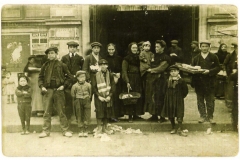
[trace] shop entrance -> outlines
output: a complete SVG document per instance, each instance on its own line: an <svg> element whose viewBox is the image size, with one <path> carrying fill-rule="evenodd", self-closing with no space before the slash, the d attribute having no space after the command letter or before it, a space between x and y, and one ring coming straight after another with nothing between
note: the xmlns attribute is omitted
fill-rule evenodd
<svg viewBox="0 0 240 160"><path fill-rule="evenodd" d="M170 42L173 38L179 41L179 47L183 48L184 56L184 62L190 63L190 44L192 40L198 40L198 6L167 6L167 10L148 10L143 6L143 10L133 11L118 11L117 6L94 6L92 9L92 18L93 22L91 26L91 41L98 41L103 44L102 53L106 53L106 45L111 42L116 44L119 55L124 56L126 53L127 47L130 42L150 41L152 44L151 50L154 52L154 44L155 40L162 39L166 41L168 47L170 47Z"/></svg>

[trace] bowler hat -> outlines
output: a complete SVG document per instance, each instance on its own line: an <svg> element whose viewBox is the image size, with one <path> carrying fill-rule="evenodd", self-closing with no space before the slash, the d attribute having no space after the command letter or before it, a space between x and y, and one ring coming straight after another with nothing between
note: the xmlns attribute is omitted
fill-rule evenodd
<svg viewBox="0 0 240 160"><path fill-rule="evenodd" d="M58 53L58 48L56 47L49 47L45 52L45 54L47 54L51 51L55 51L53 52Z"/></svg>
<svg viewBox="0 0 240 160"><path fill-rule="evenodd" d="M172 40L171 43L176 44L178 44L178 41L176 40Z"/></svg>
<svg viewBox="0 0 240 160"><path fill-rule="evenodd" d="M102 44L98 42L94 42L92 43L91 44L92 49L95 45L96 46L102 47Z"/></svg>
<svg viewBox="0 0 240 160"><path fill-rule="evenodd" d="M179 67L177 65L173 65L169 67L169 71L172 70L179 70Z"/></svg>
<svg viewBox="0 0 240 160"><path fill-rule="evenodd" d="M191 44L195 44L198 45L198 41L192 41Z"/></svg>
<svg viewBox="0 0 240 160"><path fill-rule="evenodd" d="M66 44L69 46L76 46L76 47L80 45L76 42L72 41L71 41Z"/></svg>
<svg viewBox="0 0 240 160"><path fill-rule="evenodd" d="M104 64L108 64L108 61L104 59L100 59L98 62L99 65Z"/></svg>
<svg viewBox="0 0 240 160"><path fill-rule="evenodd" d="M81 70L76 72L76 77L77 77L82 74L86 74L86 71Z"/></svg>
<svg viewBox="0 0 240 160"><path fill-rule="evenodd" d="M211 42L207 40L204 40L200 42L200 46L202 44L207 44L211 45Z"/></svg>

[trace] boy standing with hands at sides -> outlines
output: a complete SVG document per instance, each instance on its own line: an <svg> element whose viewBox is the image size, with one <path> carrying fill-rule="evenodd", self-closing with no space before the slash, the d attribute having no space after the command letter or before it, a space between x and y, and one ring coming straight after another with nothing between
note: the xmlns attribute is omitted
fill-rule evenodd
<svg viewBox="0 0 240 160"><path fill-rule="evenodd" d="M150 66L152 61L154 61L154 54L150 51L151 43L148 41L144 42L142 45L143 49L140 53L139 57L140 61L140 68L141 76L143 76L146 72L151 66Z"/></svg>
<svg viewBox="0 0 240 160"><path fill-rule="evenodd" d="M91 101L90 101L92 93L91 92L91 87L90 83L87 83L86 80L86 72L84 71L77 71L76 74L77 82L72 86L71 90L71 94L74 99L74 106L76 109L77 118L79 130L79 137L88 137L87 127L90 122L91 114Z"/></svg>
<svg viewBox="0 0 240 160"><path fill-rule="evenodd" d="M168 117L171 123L172 127L171 134L175 134L176 132L181 136L187 136L187 134L182 131L182 125L184 114L184 99L187 95L188 93L188 89L187 85L184 80L180 77L179 72L179 68L175 65L173 65L169 67L170 73L170 75L164 88L165 96L164 100L164 104L163 109L161 113L161 116L166 117ZM175 129L175 117L177 117L178 125L178 130Z"/></svg>
<svg viewBox="0 0 240 160"><path fill-rule="evenodd" d="M22 135L31 133L29 131L30 125L31 109L32 111L31 102L32 98L31 97L31 89L29 85L28 86L28 81L26 76L20 76L19 79L19 84L15 91L16 97L17 95L18 108L18 112L20 117L22 128L21 136ZM26 121L26 125L25 123Z"/></svg>

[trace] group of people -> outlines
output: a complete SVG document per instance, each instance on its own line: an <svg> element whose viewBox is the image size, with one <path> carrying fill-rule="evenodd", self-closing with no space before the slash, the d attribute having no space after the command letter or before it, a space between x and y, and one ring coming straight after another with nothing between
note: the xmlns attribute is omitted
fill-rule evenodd
<svg viewBox="0 0 240 160"><path fill-rule="evenodd" d="M49 136L51 128L51 117L55 108L59 118L63 136L71 137L72 133L69 129L72 115L75 115L78 123L79 133L79 137L88 137L88 126L91 116L91 101L94 100L97 123L97 129L96 133L111 133L107 126L108 121L118 121L120 117L127 115L130 123L137 119L142 119L141 117L145 112L149 112L153 116L148 120L162 123L166 121L165 116L170 120L172 127L171 134L177 133L181 136L188 136L182 130L182 125L184 114L184 99L188 93L188 88L186 83L181 77L181 71L176 63L181 61L183 58L182 50L176 45L179 41L175 40L171 41L172 45L167 51L165 40L155 40L155 54L150 51L151 44L149 41L137 43L133 42L128 45L128 54L123 58L117 54L117 50L115 44L111 43L107 44L107 55L100 55L102 44L98 42L91 42L92 52L84 58L77 54L78 43L72 41L67 43L69 51L69 53L63 56L59 62L58 57L58 47L50 47L45 52L48 59L40 68L35 66L28 66L28 70L38 71L38 78L29 80L25 75L20 75L18 79L19 84L15 92L18 100L18 110L22 125L22 130L21 134L29 134L29 129L32 106L30 102L34 92L31 84L37 82L38 88L35 88L42 97L42 105L44 108L43 120L44 118L43 130L39 137L42 138ZM205 71L201 74L195 74L192 78L192 82L191 86L194 87L197 95L197 104L200 115L199 123L203 123L207 121L211 123L216 123L213 119L214 107L214 87L216 76L220 70L219 59L217 55L209 52L210 48L210 41L201 41L200 46L199 53L194 56L192 63L193 66L200 66ZM135 104L124 105L119 98L120 93L126 93L130 92L140 92L140 97ZM178 127L175 126L175 118L177 117ZM25 128L25 121L27 126Z"/></svg>

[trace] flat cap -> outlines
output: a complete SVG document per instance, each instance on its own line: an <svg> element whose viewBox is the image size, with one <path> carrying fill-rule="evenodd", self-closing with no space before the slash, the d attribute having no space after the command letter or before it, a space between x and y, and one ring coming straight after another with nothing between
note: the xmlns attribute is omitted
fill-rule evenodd
<svg viewBox="0 0 240 160"><path fill-rule="evenodd" d="M170 66L168 70L170 71L171 70L179 70L179 67L177 65L174 65Z"/></svg>
<svg viewBox="0 0 240 160"><path fill-rule="evenodd" d="M102 44L98 42L94 42L92 43L91 44L92 49L95 45L96 46L102 47Z"/></svg>
<svg viewBox="0 0 240 160"><path fill-rule="evenodd" d="M108 64L108 61L104 59L100 59L98 62L99 65L104 64Z"/></svg>
<svg viewBox="0 0 240 160"><path fill-rule="evenodd" d="M231 43L233 46L237 46L239 45L235 42Z"/></svg>
<svg viewBox="0 0 240 160"><path fill-rule="evenodd" d="M178 44L178 41L176 40L172 40L171 43L176 44Z"/></svg>
<svg viewBox="0 0 240 160"><path fill-rule="evenodd" d="M195 44L198 45L198 41L192 41L191 44Z"/></svg>
<svg viewBox="0 0 240 160"><path fill-rule="evenodd" d="M211 42L207 40L204 40L199 43L201 44L207 44L211 45Z"/></svg>
<svg viewBox="0 0 240 160"><path fill-rule="evenodd" d="M45 52L45 54L48 54L50 50L51 51L55 51L53 52L58 53L58 48L56 47L49 47Z"/></svg>
<svg viewBox="0 0 240 160"><path fill-rule="evenodd" d="M69 46L79 46L79 44L77 42L71 41L66 44Z"/></svg>
<svg viewBox="0 0 240 160"><path fill-rule="evenodd" d="M81 70L76 72L76 77L77 77L82 74L85 74L86 76L86 71Z"/></svg>

